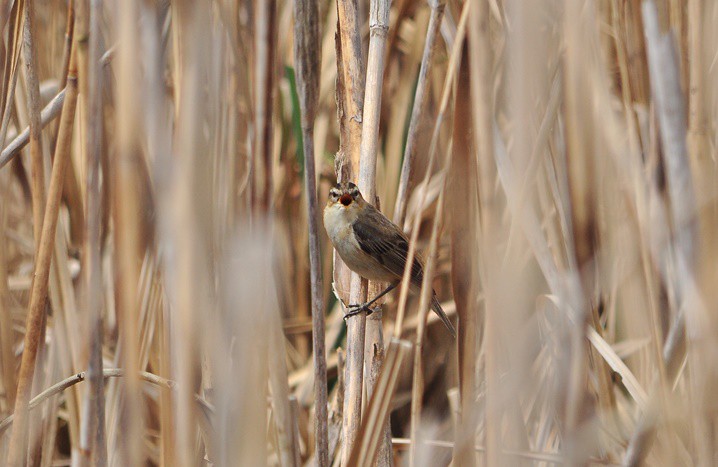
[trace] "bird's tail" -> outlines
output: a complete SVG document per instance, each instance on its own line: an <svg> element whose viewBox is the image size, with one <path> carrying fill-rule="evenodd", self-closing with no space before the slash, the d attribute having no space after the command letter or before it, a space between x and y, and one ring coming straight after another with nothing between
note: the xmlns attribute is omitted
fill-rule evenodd
<svg viewBox="0 0 718 467"><path fill-rule="evenodd" d="M436 313L445 325L453 337L456 338L456 331L453 325L444 311L441 306L436 296L437 295L433 295L431 305L432 310Z"/></svg>

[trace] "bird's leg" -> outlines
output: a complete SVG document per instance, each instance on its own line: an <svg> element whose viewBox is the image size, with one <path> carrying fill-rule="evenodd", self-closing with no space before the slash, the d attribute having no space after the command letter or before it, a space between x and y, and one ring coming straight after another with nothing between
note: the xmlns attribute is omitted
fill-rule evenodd
<svg viewBox="0 0 718 467"><path fill-rule="evenodd" d="M370 301L363 304L356 305L350 304L348 312L344 315L344 319L357 314L363 311L367 311L367 315L369 315L374 311L369 307L377 301L382 297L394 289L398 284L396 284L391 284L384 290L376 296Z"/></svg>

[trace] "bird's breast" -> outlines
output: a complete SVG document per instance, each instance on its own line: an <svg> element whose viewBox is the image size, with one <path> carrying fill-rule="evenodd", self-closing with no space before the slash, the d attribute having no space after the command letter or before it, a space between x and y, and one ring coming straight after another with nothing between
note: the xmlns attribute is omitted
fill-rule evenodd
<svg viewBox="0 0 718 467"><path fill-rule="evenodd" d="M394 277L382 266L380 262L361 249L353 230L352 223L345 212L339 208L330 206L325 209L324 214L324 222L327 233L335 249L346 265L353 271L366 278L371 280L388 281L394 280Z"/></svg>

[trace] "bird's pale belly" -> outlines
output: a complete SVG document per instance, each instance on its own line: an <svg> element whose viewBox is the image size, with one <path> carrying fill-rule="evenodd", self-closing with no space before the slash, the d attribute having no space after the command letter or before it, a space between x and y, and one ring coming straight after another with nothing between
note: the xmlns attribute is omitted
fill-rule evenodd
<svg viewBox="0 0 718 467"><path fill-rule="evenodd" d="M394 282L397 278L383 267L378 261L361 249L354 236L351 224L326 222L326 218L324 223L332 227L326 229L334 247L343 261L351 270L364 277L370 280L389 282ZM326 217L330 216L335 213L326 213ZM339 228L334 227L341 225Z"/></svg>

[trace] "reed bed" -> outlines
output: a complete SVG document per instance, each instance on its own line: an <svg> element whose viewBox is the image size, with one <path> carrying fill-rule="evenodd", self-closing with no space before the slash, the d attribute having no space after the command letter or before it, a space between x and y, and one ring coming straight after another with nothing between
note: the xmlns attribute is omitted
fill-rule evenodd
<svg viewBox="0 0 718 467"><path fill-rule="evenodd" d="M0 464L9 466L442 465L715 465L718 461L716 398L718 387L718 3L702 0L500 0L214 0L196 1L2 0L0 10ZM410 254L427 259L422 294L409 294L408 275L375 313L342 319L348 303L361 303L384 288L352 273L332 250L320 218L329 190L338 181L351 181L411 238ZM432 287L459 331L455 340L428 307Z"/></svg>

